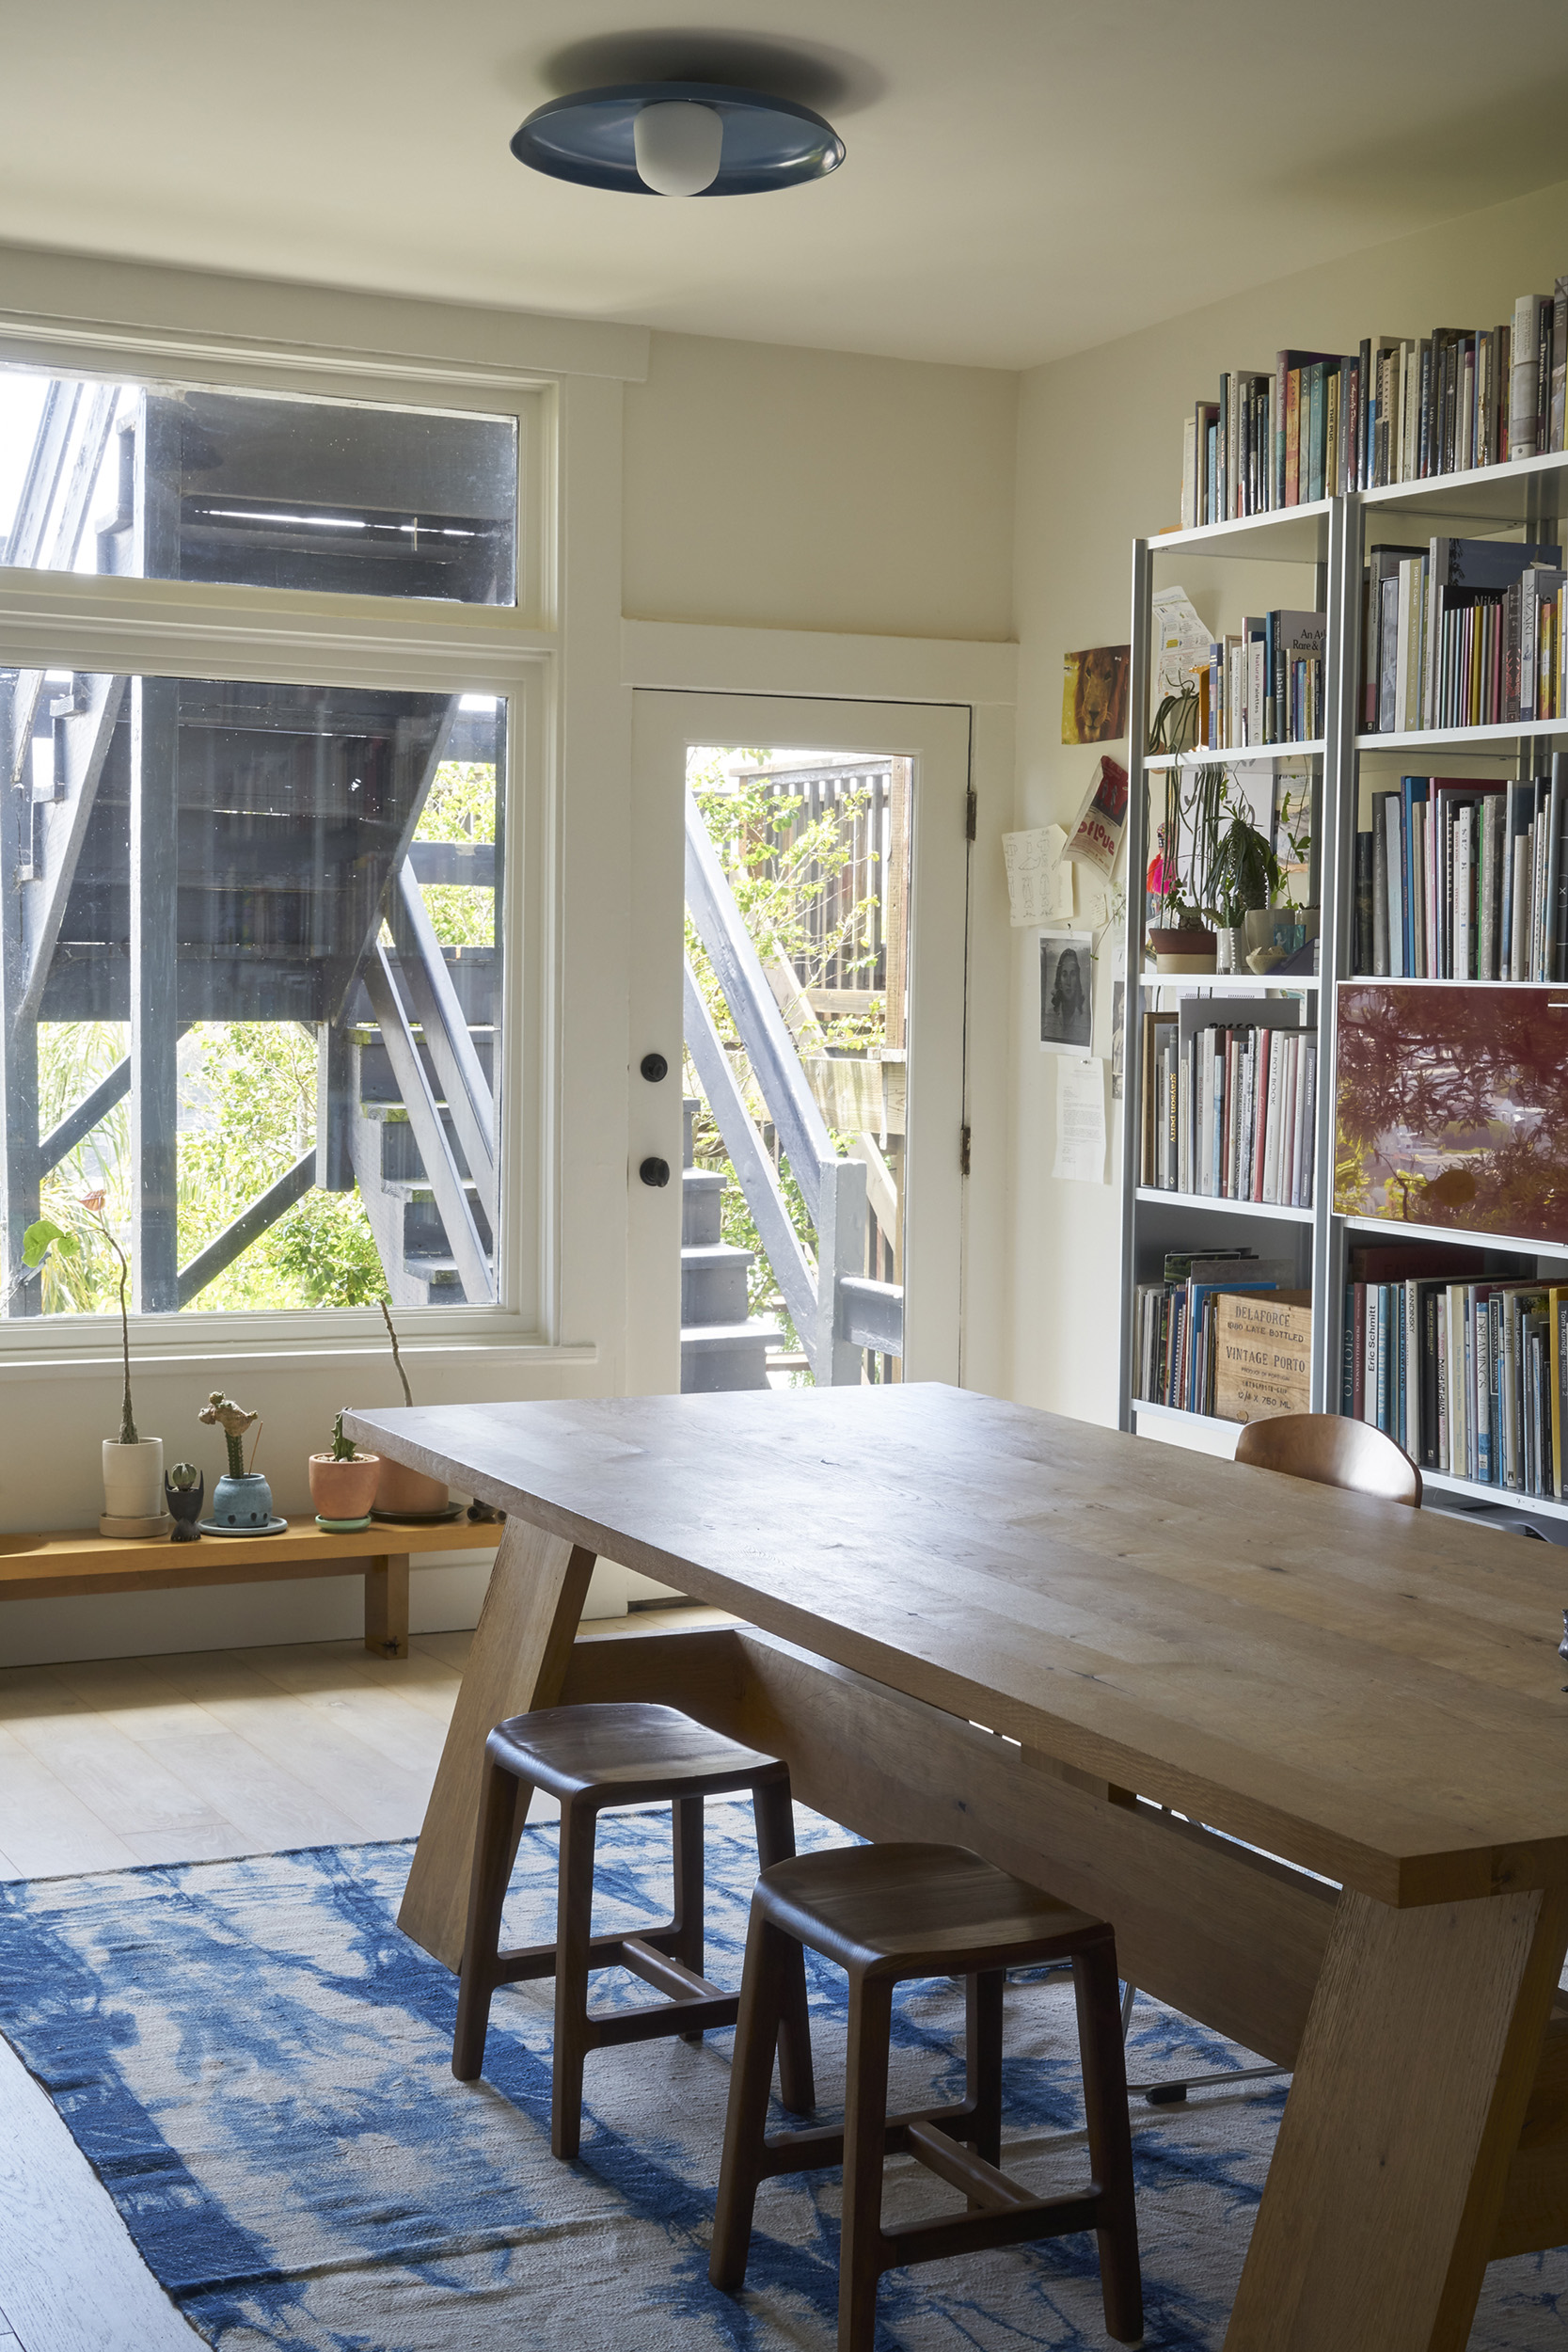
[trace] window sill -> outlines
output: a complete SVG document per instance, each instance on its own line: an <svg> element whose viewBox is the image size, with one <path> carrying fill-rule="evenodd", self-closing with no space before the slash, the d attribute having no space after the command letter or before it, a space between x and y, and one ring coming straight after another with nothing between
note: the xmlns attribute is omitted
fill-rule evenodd
<svg viewBox="0 0 1568 2352"><path fill-rule="evenodd" d="M309 1345L281 1339L276 1344L230 1340L201 1347L193 1336L175 1344L150 1348L132 1338L132 1377L135 1385L171 1375L188 1383L193 1374L221 1367L226 1386L231 1374L305 1370L325 1362L390 1364L388 1344L347 1335L336 1344L329 1339ZM483 1361L495 1369L537 1371L592 1368L600 1360L596 1344L555 1345L527 1341L438 1338L423 1343L402 1340L402 1354L412 1369L451 1370ZM24 1377L29 1381L121 1372L121 1358L118 1335L113 1343L66 1345L50 1351L0 1353L0 1386Z"/></svg>

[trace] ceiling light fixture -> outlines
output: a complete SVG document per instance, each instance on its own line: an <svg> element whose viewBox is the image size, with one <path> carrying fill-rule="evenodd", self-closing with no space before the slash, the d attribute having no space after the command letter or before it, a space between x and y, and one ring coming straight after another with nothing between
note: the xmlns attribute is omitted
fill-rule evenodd
<svg viewBox="0 0 1568 2352"><path fill-rule="evenodd" d="M801 103L752 89L705 83L653 82L586 90L552 101L535 110L513 136L510 150L520 162L550 176L594 187L671 197L740 195L793 185L827 175L842 163L847 150L829 122Z"/></svg>

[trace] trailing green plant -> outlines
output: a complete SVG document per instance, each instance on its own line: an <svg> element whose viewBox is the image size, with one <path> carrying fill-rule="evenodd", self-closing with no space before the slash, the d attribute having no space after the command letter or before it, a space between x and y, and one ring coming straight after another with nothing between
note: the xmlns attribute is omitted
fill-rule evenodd
<svg viewBox="0 0 1568 2352"><path fill-rule="evenodd" d="M210 1393L207 1405L198 1414L198 1422L205 1425L221 1427L225 1437L229 1476L238 1479L245 1475L242 1442L244 1435L258 1420L258 1415L239 1406L235 1401L217 1391Z"/></svg>
<svg viewBox="0 0 1568 2352"><path fill-rule="evenodd" d="M354 1438L344 1432L342 1424L345 1408L341 1408L336 1416L333 1428L331 1458L340 1461L358 1460Z"/></svg>
<svg viewBox="0 0 1568 2352"><path fill-rule="evenodd" d="M1249 807L1223 763L1205 763L1192 771L1184 793L1181 770L1167 770L1160 850L1149 879L1160 906L1159 923L1169 929L1239 926L1246 912L1270 906L1281 885L1281 866L1274 847L1252 821ZM1190 884L1182 881L1182 840L1187 843Z"/></svg>
<svg viewBox="0 0 1568 2352"><path fill-rule="evenodd" d="M1151 723L1148 749L1148 755L1180 754L1196 748L1200 698L1196 684L1188 683L1178 691L1166 694L1158 706Z"/></svg>

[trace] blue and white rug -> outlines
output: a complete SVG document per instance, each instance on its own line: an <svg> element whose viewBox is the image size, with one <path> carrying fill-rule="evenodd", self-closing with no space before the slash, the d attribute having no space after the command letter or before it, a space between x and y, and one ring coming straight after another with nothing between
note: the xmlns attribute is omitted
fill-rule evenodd
<svg viewBox="0 0 1568 2352"><path fill-rule="evenodd" d="M395 1843L0 1886L0 2026L53 2100L110 2193L148 2265L198 2331L224 2352L828 2352L835 2338L837 2174L799 2175L764 2184L747 2291L733 2299L711 2289L705 2270L733 2035L634 2045L590 2056L581 2161L563 2167L548 2153L550 1983L513 1988L496 1996L483 2083L459 2086L449 2072L455 1981L394 1928L411 1848ZM1284 2098L1277 2082L1199 2093L1183 2108L1133 2108L1148 2345L1219 2347ZM877 2352L994 2352L1105 2345L1092 2239L1079 2238L892 2274L883 2282ZM1081 2115L1069 1982L1050 1975L1008 1988L1008 2168L1040 2187L1082 2175ZM1568 2254L1493 2265L1472 2344L1477 2352L1559 2352L1568 2313ZM599 1932L669 1915L668 1817L643 1812L602 1820L595 1926ZM895 2014L895 2105L956 2097L961 2082L962 1992L940 1980L907 1988ZM708 1963L720 1981L737 1981L754 1855L749 1808L732 1802L708 1807ZM1130 2058L1135 2078L1245 2065L1246 2054L1140 1998ZM525 1834L508 1915L509 1938L544 1941L554 1929L555 1831ZM813 2034L826 2122L844 2062L843 1979L822 1963L812 1975ZM951 2208L951 2194L907 2159L889 2167L889 2217ZM802 1814L801 1844L841 1843L843 1833ZM648 1998L629 1978L604 1976L600 1999Z"/></svg>

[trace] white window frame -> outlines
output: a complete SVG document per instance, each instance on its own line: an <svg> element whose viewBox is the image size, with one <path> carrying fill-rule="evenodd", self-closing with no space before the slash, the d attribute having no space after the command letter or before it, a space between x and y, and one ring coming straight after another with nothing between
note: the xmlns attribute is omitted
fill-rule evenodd
<svg viewBox="0 0 1568 2352"><path fill-rule="evenodd" d="M418 1343L548 1349L554 1338L557 1061L550 951L556 899L561 578L559 460L562 383L552 375L460 362L343 364L339 356L259 346L235 356L203 345L117 335L111 342L0 330L0 366L113 382L195 387L514 419L518 428L517 603L508 607L0 567L0 664L132 675L335 685L495 695L508 700L504 837L500 1210L496 1244L497 1303L407 1310L405 1330ZM375 1308L203 1312L193 1306L174 1314L132 1317L132 1349L139 1360L352 1353L386 1344ZM100 1360L119 1355L119 1315L0 1316L0 1369L25 1360Z"/></svg>

